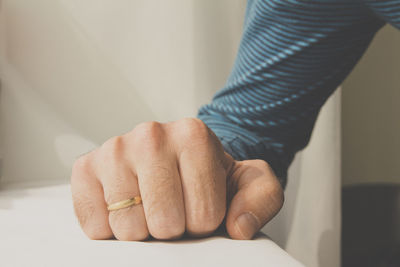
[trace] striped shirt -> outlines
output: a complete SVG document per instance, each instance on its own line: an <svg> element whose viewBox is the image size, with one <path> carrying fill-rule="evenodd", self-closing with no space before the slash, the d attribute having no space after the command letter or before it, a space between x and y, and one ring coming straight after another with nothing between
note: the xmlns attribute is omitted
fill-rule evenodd
<svg viewBox="0 0 400 267"><path fill-rule="evenodd" d="M302 149L308 144L315 121L321 107L350 72L367 48L377 31L387 22L400 29L400 0L248 0L242 38L234 67L224 87L216 93L211 103L202 106L197 114L220 139L226 151L237 160L252 159L263 159L270 164L283 186L286 184L287 170L296 152Z"/></svg>

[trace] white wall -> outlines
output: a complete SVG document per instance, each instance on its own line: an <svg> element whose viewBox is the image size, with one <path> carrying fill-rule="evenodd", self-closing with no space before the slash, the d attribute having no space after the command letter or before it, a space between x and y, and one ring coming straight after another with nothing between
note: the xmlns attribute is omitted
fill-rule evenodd
<svg viewBox="0 0 400 267"><path fill-rule="evenodd" d="M343 85L342 104L342 128L343 134L342 151L343 181L344 185L361 183L382 182L395 182L400 183L400 65L400 31L390 26L385 26L376 36L366 53Z"/></svg>
<svg viewBox="0 0 400 267"><path fill-rule="evenodd" d="M140 122L151 120L167 121L196 115L199 106L209 101L214 93L222 87L232 67L240 39L246 0L202 0L137 1L125 0L118 1L98 0L42 0L38 1L16 0L2 0L0 19L0 74L3 84L0 106L0 127L3 157L2 182L49 180L69 180L71 164L77 156L99 145L109 138L130 130Z"/></svg>

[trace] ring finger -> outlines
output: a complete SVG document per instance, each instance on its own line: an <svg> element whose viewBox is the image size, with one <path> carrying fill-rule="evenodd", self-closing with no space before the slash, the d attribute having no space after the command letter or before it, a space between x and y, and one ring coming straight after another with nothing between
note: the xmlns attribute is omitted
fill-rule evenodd
<svg viewBox="0 0 400 267"><path fill-rule="evenodd" d="M104 144L112 146L110 150L106 148L104 152L100 154L98 162L99 166L97 175L103 186L105 200L108 205L114 204L140 195L137 176L126 164L122 157L122 153L120 153L118 147L122 145L120 138L115 138L116 140L111 139L110 144ZM109 211L109 223L113 232L115 237L119 240L131 241L138 240L143 240L147 238L149 234L142 204L128 206L127 207Z"/></svg>

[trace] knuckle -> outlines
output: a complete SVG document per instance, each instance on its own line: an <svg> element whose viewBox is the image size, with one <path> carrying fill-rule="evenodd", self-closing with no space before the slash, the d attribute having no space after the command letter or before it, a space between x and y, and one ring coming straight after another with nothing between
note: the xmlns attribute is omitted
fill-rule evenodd
<svg viewBox="0 0 400 267"><path fill-rule="evenodd" d="M80 157L74 162L74 163L72 167L71 182L70 180L72 188L74 188L76 184L80 184L82 183L82 179L86 179L90 174L92 169L91 164L91 160L88 155L84 155Z"/></svg>
<svg viewBox="0 0 400 267"><path fill-rule="evenodd" d="M137 138L142 137L145 139L152 136L157 135L158 135L161 130L162 124L156 121L148 121L138 124L133 130Z"/></svg>
<svg viewBox="0 0 400 267"><path fill-rule="evenodd" d="M200 119L194 118L186 118L181 120L182 126L184 130L184 133L191 136L202 135L208 135L208 128L206 124L202 121Z"/></svg>
<svg viewBox="0 0 400 267"><path fill-rule="evenodd" d="M154 121L145 122L138 125L134 130L135 148L140 150L143 152L156 152L160 150L163 143L163 131L161 123Z"/></svg>
<svg viewBox="0 0 400 267"><path fill-rule="evenodd" d="M120 159L122 155L124 148L124 141L122 136L116 136L109 139L102 145L101 150L101 157L105 160L116 159Z"/></svg>
<svg viewBox="0 0 400 267"><path fill-rule="evenodd" d="M187 118L180 120L179 125L181 136L183 140L191 142L196 141L205 141L209 139L210 135L209 129L205 123L199 119L195 118Z"/></svg>
<svg viewBox="0 0 400 267"><path fill-rule="evenodd" d="M89 170L90 164L90 160L88 156L89 155L85 155L81 156L77 159L75 161L72 167L73 178L75 176L74 174L83 172L87 172Z"/></svg>

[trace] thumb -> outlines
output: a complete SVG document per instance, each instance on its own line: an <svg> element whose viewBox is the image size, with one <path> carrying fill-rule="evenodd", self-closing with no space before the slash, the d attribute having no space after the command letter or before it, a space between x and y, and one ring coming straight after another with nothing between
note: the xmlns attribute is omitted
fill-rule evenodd
<svg viewBox="0 0 400 267"><path fill-rule="evenodd" d="M226 228L231 238L236 239L250 239L269 221L276 215L283 205L284 200L284 196L282 188L274 173L268 164L262 160L248 160L244 161L238 161L233 168L228 183L228 191L234 194L228 210L226 221Z"/></svg>

